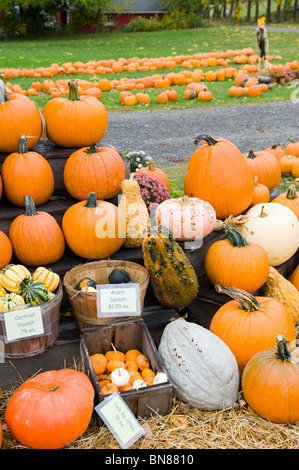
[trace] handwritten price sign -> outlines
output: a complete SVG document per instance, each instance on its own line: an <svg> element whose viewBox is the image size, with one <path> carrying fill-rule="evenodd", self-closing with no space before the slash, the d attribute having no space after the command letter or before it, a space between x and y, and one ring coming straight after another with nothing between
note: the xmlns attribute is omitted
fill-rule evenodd
<svg viewBox="0 0 299 470"><path fill-rule="evenodd" d="M31 307L29 308L16 310L4 313L4 318L6 333L6 342L9 342L34 336L43 334L44 330L41 311L41 307Z"/></svg>
<svg viewBox="0 0 299 470"><path fill-rule="evenodd" d="M139 289L139 283L131 283L129 284L121 284L97 285L97 317L126 316L141 316L141 311Z"/></svg>

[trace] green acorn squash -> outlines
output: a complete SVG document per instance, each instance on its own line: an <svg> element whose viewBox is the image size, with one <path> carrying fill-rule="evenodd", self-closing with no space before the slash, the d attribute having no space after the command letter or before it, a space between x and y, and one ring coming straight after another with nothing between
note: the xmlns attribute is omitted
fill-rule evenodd
<svg viewBox="0 0 299 470"><path fill-rule="evenodd" d="M91 287L96 288L96 282L90 278L88 277L84 277L86 278L81 279L77 284L75 288L78 290L82 290L84 288Z"/></svg>
<svg viewBox="0 0 299 470"><path fill-rule="evenodd" d="M109 284L116 284L127 283L131 280L128 272L123 269L117 268L116 268L109 274L108 279Z"/></svg>

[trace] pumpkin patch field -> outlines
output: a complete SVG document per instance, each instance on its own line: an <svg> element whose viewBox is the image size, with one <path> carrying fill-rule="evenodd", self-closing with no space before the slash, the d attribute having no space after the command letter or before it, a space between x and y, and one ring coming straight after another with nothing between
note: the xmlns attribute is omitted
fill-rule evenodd
<svg viewBox="0 0 299 470"><path fill-rule="evenodd" d="M115 34L113 41L118 40L119 52L111 59L109 48L103 57L89 58L57 48L57 58L50 54L38 63L35 59L1 65L0 94L0 449L80 449L131 450L262 449L299 449L299 136L287 134L281 126L280 133L254 121L251 147L246 150L232 139L229 125L223 134L207 128L202 111L199 115L199 132L191 127L186 138L195 146L182 163L174 154L170 165L160 165L159 142L152 129L143 122L145 112L153 115L163 134L161 111L194 112L231 104L242 113L249 105L258 111L260 104L290 101L291 86L280 81L280 71L288 70L293 79L299 78L299 61L273 34L273 53L267 57L269 66L259 69L257 55L244 33L223 31L222 44L213 29L209 43L200 38L201 46L189 46L184 31L182 45L173 44L174 32L168 32L168 47L159 45L150 54L150 45L136 47L135 36L125 58L125 37ZM114 124L112 113L123 119L138 116L125 136L120 128L117 146L111 145L110 130ZM142 148L130 152L128 143L138 134L138 143L150 136L156 158L152 158ZM123 441L123 418L137 422L140 433L135 440ZM262 125L269 144L262 145L256 136ZM118 414L119 408L109 407L115 398L126 411ZM183 130L178 121L169 120L178 135ZM237 110L234 125L239 124ZM150 37L161 38L161 32Z"/></svg>

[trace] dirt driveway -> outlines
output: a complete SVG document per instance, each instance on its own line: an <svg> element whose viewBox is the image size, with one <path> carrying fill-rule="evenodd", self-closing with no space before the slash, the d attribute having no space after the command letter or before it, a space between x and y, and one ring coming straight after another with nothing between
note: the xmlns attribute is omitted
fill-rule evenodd
<svg viewBox="0 0 299 470"><path fill-rule="evenodd" d="M295 104L290 101L255 105L243 105L237 106L211 107L183 110L164 110L158 111L142 110L137 112L127 111L119 113L110 111L107 131L102 141L103 145L114 145L119 152L138 150L142 150L154 160L159 166L170 166L180 163L188 162L195 149L194 140L199 134L208 134L216 139L221 137L230 140L237 145L241 152L249 152L250 149L261 150L270 145L282 142L286 146L289 136L299 141L299 103Z"/></svg>

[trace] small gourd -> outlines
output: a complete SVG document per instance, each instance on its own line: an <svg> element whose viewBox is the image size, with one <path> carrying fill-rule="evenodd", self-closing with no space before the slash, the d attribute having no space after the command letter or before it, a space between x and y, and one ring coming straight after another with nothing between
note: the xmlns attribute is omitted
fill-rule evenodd
<svg viewBox="0 0 299 470"><path fill-rule="evenodd" d="M155 296L161 304L175 309L189 305L196 296L198 289L198 278L191 264L183 250L175 240L172 234L166 227L159 225L160 226L151 227L148 231L142 245L144 264L148 270L152 289Z"/></svg>
<svg viewBox="0 0 299 470"><path fill-rule="evenodd" d="M129 273L125 270L124 269L116 268L108 275L108 280L109 284L116 284L127 283L131 281Z"/></svg>
<svg viewBox="0 0 299 470"><path fill-rule="evenodd" d="M14 308L25 304L23 297L17 294L13 293L8 293L10 294L7 294L1 298L0 299L0 312L8 312L13 310Z"/></svg>
<svg viewBox="0 0 299 470"><path fill-rule="evenodd" d="M125 179L121 184L122 195L119 203L118 208L125 215L126 223L126 237L123 245L128 248L135 248L141 246L145 231L148 227L150 222L148 210L146 205L140 194L140 187L138 183L134 178L134 173L129 179Z"/></svg>
<svg viewBox="0 0 299 470"><path fill-rule="evenodd" d="M31 274L25 266L21 265L14 265L12 264L5 270L2 276L2 285L8 292L12 292L18 294L22 293L22 283L27 281L31 279Z"/></svg>
<svg viewBox="0 0 299 470"><path fill-rule="evenodd" d="M136 379L133 383L133 389L140 390L138 389L143 388L147 387L147 385L145 381L141 379Z"/></svg>
<svg viewBox="0 0 299 470"><path fill-rule="evenodd" d="M90 278L89 277L85 277L82 279L77 283L75 288L78 290L83 290L84 288L91 287L96 288L96 282Z"/></svg>
<svg viewBox="0 0 299 470"><path fill-rule="evenodd" d="M265 285L265 295L277 299L284 305L285 309L289 312L294 323L299 323L299 292L295 286L288 280L283 277L274 267L270 267L270 271L267 279Z"/></svg>
<svg viewBox="0 0 299 470"><path fill-rule="evenodd" d="M24 299L26 303L39 304L43 303L48 300L48 290L42 282L38 281L29 280L29 281L25 283L23 288L22 291L22 296Z"/></svg>
<svg viewBox="0 0 299 470"><path fill-rule="evenodd" d="M97 292L97 289L93 287L84 287L80 290L83 292Z"/></svg>
<svg viewBox="0 0 299 470"><path fill-rule="evenodd" d="M118 386L118 387L122 387L128 383L130 379L130 376L127 370L123 368L115 368L111 373L111 382Z"/></svg>
<svg viewBox="0 0 299 470"><path fill-rule="evenodd" d="M58 274L44 267L38 267L35 271L32 276L32 280L42 282L48 290L50 292L54 292L57 287L58 287L60 280L60 278Z"/></svg>
<svg viewBox="0 0 299 470"><path fill-rule="evenodd" d="M153 385L155 385L167 382L168 380L168 379L167 375L163 372L160 372L156 374L153 380Z"/></svg>

